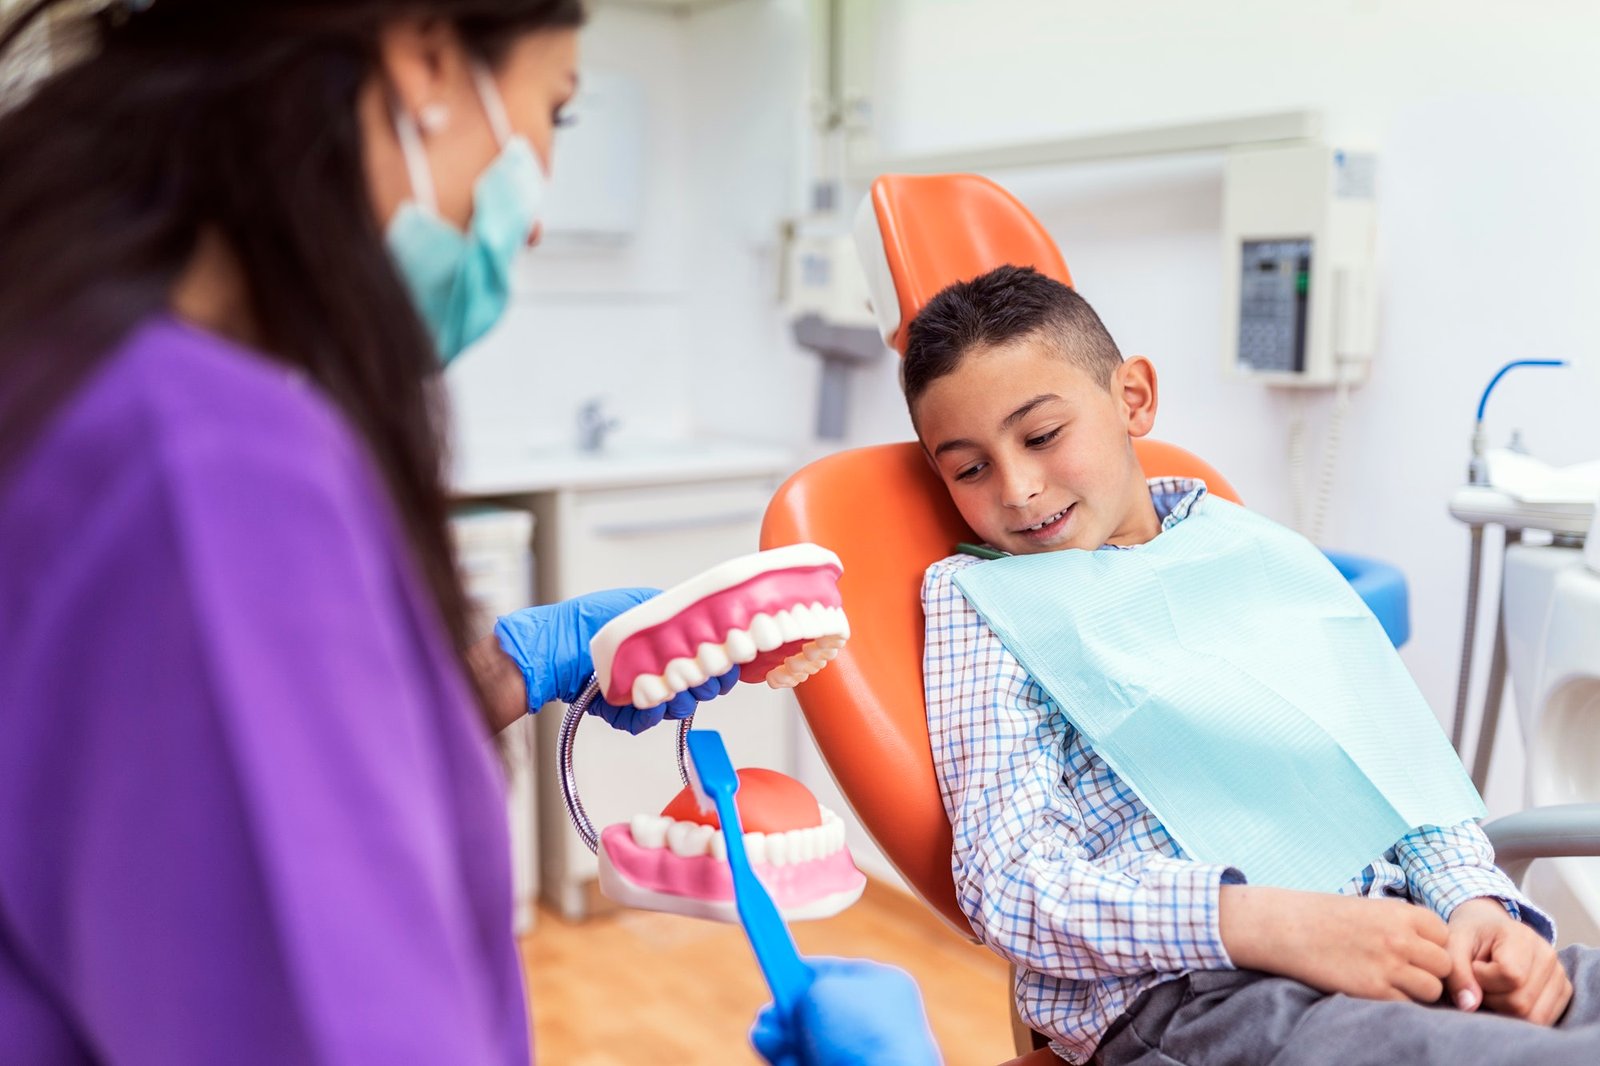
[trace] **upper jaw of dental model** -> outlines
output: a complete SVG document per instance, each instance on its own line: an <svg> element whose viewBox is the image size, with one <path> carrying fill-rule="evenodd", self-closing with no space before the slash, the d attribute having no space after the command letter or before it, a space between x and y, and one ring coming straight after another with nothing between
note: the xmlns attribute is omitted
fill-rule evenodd
<svg viewBox="0 0 1600 1066"><path fill-rule="evenodd" d="M591 640L591 653L602 694L609 703L649 708L739 665L741 681L765 680L773 687L793 687L823 668L847 642L849 630L837 583L843 567L836 554L815 544L796 544L740 557L716 566L611 619Z"/></svg>

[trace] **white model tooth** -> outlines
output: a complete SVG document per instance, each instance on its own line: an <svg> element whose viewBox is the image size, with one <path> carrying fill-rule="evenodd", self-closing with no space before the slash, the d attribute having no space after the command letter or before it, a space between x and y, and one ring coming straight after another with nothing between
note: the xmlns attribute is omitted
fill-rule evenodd
<svg viewBox="0 0 1600 1066"><path fill-rule="evenodd" d="M840 822L839 816L829 808L820 804L819 807L822 825L826 825Z"/></svg>
<svg viewBox="0 0 1600 1066"><path fill-rule="evenodd" d="M680 692L703 683L707 678L706 673L694 659L676 658L669 662L664 674L668 687L675 692Z"/></svg>
<svg viewBox="0 0 1600 1066"><path fill-rule="evenodd" d="M835 634L829 634L818 638L816 643L819 648L832 652L836 655L838 651L842 649L846 642L844 638Z"/></svg>
<svg viewBox="0 0 1600 1066"><path fill-rule="evenodd" d="M839 651L838 647L828 643L828 638L824 637L807 644L803 650L806 657L811 660L820 663L825 663L837 657Z"/></svg>
<svg viewBox="0 0 1600 1066"><path fill-rule="evenodd" d="M674 820L667 830L666 835L667 845L673 853L682 857L692 857L698 853L691 848L690 837L696 827L695 823Z"/></svg>
<svg viewBox="0 0 1600 1066"><path fill-rule="evenodd" d="M632 698L635 706L648 709L660 705L673 694L661 677L654 675L641 675L635 680L632 692Z"/></svg>
<svg viewBox="0 0 1600 1066"><path fill-rule="evenodd" d="M718 861L727 861L727 850L725 837L721 832L717 832L710 838L709 847L709 854Z"/></svg>
<svg viewBox="0 0 1600 1066"><path fill-rule="evenodd" d="M733 663L743 664L752 661L760 653L757 644L750 632L739 629L733 629L729 633L724 644Z"/></svg>
<svg viewBox="0 0 1600 1066"><path fill-rule="evenodd" d="M656 849L664 847L667 827L671 820L657 815L635 814L630 821L630 831L635 843L641 847Z"/></svg>
<svg viewBox="0 0 1600 1066"><path fill-rule="evenodd" d="M789 610L790 617L797 630L796 639L810 638L816 635L815 627L817 620L811 608L804 604L794 604Z"/></svg>
<svg viewBox="0 0 1600 1066"><path fill-rule="evenodd" d="M729 670L733 664L726 649L720 645L709 643L702 643L699 648L696 658L698 664L708 678L720 676Z"/></svg>
<svg viewBox="0 0 1600 1066"><path fill-rule="evenodd" d="M786 865L790 860L787 833L768 833L766 846L767 860L772 865Z"/></svg>
<svg viewBox="0 0 1600 1066"><path fill-rule="evenodd" d="M828 826L829 838L829 854L835 852L845 847L846 843L846 831L842 822L836 821Z"/></svg>
<svg viewBox="0 0 1600 1066"><path fill-rule="evenodd" d="M818 857L815 836L811 829L804 829L789 832L791 861L795 863L802 863Z"/></svg>
<svg viewBox="0 0 1600 1066"><path fill-rule="evenodd" d="M784 666L780 665L769 672L765 679L769 687L776 689L788 689L796 687L800 680Z"/></svg>
<svg viewBox="0 0 1600 1066"><path fill-rule="evenodd" d="M750 634L758 650L762 652L773 650L783 644L785 640L778 622L768 615L758 614L751 619Z"/></svg>
<svg viewBox="0 0 1600 1066"><path fill-rule="evenodd" d="M749 861L753 864L767 862L766 835L759 832L745 833L743 840Z"/></svg>
<svg viewBox="0 0 1600 1066"><path fill-rule="evenodd" d="M697 825L690 833L686 840L686 846L692 849L693 856L705 856L710 851L711 841L718 836L718 830L709 825Z"/></svg>
<svg viewBox="0 0 1600 1066"><path fill-rule="evenodd" d="M784 642L797 640L802 636L800 624L792 610L779 611L775 620L782 636Z"/></svg>
<svg viewBox="0 0 1600 1066"><path fill-rule="evenodd" d="M836 849L833 841L834 833L834 827L828 823L817 827L817 858L823 858L832 854Z"/></svg>

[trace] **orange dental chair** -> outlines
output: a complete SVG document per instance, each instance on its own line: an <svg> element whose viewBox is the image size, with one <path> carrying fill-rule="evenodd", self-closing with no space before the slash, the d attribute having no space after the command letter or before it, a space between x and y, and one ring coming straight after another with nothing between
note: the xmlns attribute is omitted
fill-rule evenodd
<svg viewBox="0 0 1600 1066"><path fill-rule="evenodd" d="M840 586L851 621L852 638L832 665L795 690L806 722L839 786L877 844L921 898L961 936L975 939L957 903L951 868L952 833L943 808L929 746L922 676L924 630L919 588L927 565L952 553L957 542L975 540L915 441L840 452L809 464L781 486L766 512L760 543L763 549L806 540L827 545L845 562ZM1041 225L1012 195L986 179L969 175L879 177L858 216L856 230L885 341L904 354L908 323L939 289L1005 264L1029 265L1067 284L1072 281L1061 255ZM1134 442L1147 475L1202 477L1212 492L1237 502L1235 490L1211 466L1174 445L1144 440ZM1060 1061L1047 1049L1031 1051L1007 1066L1037 1066ZM1040 1045L1018 1022L1018 1051Z"/></svg>

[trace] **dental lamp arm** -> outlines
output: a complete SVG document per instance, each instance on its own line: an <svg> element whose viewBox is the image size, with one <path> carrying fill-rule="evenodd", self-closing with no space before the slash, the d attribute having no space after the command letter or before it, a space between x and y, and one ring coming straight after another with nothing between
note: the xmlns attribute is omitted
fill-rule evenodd
<svg viewBox="0 0 1600 1066"><path fill-rule="evenodd" d="M1600 856L1600 802L1546 806L1516 813L1485 824L1482 829L1494 847L1498 864L1514 882L1520 883L1533 859L1555 857Z"/></svg>

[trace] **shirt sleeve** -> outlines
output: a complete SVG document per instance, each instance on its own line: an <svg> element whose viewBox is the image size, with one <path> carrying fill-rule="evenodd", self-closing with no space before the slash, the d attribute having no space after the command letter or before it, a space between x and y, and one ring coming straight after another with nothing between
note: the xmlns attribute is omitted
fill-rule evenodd
<svg viewBox="0 0 1600 1066"><path fill-rule="evenodd" d="M1458 906L1473 898L1493 898L1504 905L1512 917L1531 927L1547 940L1554 941L1555 931L1552 919L1529 901L1494 863L1493 847L1476 822L1468 821L1451 827L1423 826L1411 832L1396 845L1395 855L1406 876L1410 897L1447 921Z"/></svg>
<svg viewBox="0 0 1600 1066"><path fill-rule="evenodd" d="M1071 724L988 628L953 583L954 572L970 562L954 558L930 567L923 586L926 633L924 672L931 741L954 838L953 868L960 904L979 938L1019 968L1071 980L1232 967L1218 928L1220 885L1243 880L1232 868L1147 852L1114 867L1091 858L1108 837L1107 810L1087 809L1076 801L1066 774Z"/></svg>
<svg viewBox="0 0 1600 1066"><path fill-rule="evenodd" d="M472 727L462 679L446 669L438 621L420 606L388 512L354 443L288 419L265 433L207 432L159 441L146 462L124 462L51 570L38 575L39 613L25 655L9 751L29 753L0 794L27 822L18 839L0 842L0 888L13 945L100 1058L121 1063L484 1063L528 1061L519 989L503 987L510 918L509 897L503 805L496 803L492 755Z"/></svg>

